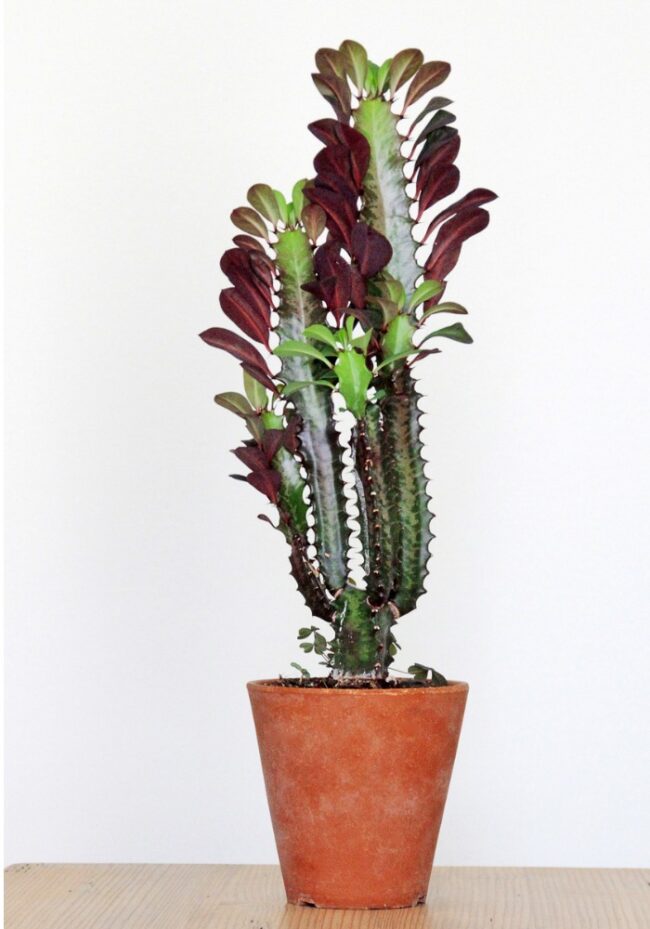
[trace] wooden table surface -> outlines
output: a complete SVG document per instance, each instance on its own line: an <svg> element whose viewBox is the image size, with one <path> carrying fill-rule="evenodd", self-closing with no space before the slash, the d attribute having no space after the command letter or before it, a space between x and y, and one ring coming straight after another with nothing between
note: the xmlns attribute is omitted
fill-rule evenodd
<svg viewBox="0 0 650 929"><path fill-rule="evenodd" d="M650 870L632 869L615 870L535 868L434 868L427 905L408 910L374 911L323 910L285 905L280 869L275 866L212 865L64 865L21 864L6 869L5 929L650 929Z"/></svg>

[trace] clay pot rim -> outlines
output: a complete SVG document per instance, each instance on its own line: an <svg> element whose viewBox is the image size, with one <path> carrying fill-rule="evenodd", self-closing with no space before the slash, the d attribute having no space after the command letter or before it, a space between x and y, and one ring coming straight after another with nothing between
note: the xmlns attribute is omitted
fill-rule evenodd
<svg viewBox="0 0 650 929"><path fill-rule="evenodd" d="M287 695L327 695L365 697L413 698L417 695L439 696L460 693L467 693L469 689L468 683L460 681L449 681L446 685L439 687L412 687L389 689L351 688L335 688L287 687L279 686L280 678L273 679L261 679L248 682L246 686L249 692L270 692Z"/></svg>

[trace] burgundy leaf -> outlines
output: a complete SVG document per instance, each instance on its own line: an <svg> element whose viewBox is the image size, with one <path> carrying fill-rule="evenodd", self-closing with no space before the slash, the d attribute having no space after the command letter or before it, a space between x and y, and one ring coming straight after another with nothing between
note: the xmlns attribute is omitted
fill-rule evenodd
<svg viewBox="0 0 650 929"><path fill-rule="evenodd" d="M266 286L269 290L272 288L275 277L275 267L272 260L268 255L255 252L249 254L250 267L253 272Z"/></svg>
<svg viewBox="0 0 650 929"><path fill-rule="evenodd" d="M268 228L265 222L258 212L251 208L244 206L233 210L230 217L234 225L245 233L264 238L268 240Z"/></svg>
<svg viewBox="0 0 650 929"><path fill-rule="evenodd" d="M262 440L263 449L267 462L271 463L276 454L284 442L284 429L267 429L264 433Z"/></svg>
<svg viewBox="0 0 650 929"><path fill-rule="evenodd" d="M287 425L283 431L284 439L283 437L284 444L288 451L294 454L298 452L299 448L299 435L301 427L301 418L297 415L292 415L288 417Z"/></svg>
<svg viewBox="0 0 650 929"><path fill-rule="evenodd" d="M226 351L233 355L243 363L264 372L268 375L270 374L267 364L260 352L245 339L229 330L219 327L213 327L202 332L200 336L207 344Z"/></svg>
<svg viewBox="0 0 650 929"><path fill-rule="evenodd" d="M432 172L443 164L450 164L454 162L458 154L460 146L460 137L457 133L448 139L436 149L430 152L430 156L421 164L417 173L416 182L416 196L419 197L421 191L426 184Z"/></svg>
<svg viewBox="0 0 650 929"><path fill-rule="evenodd" d="M430 113L448 106L452 104L453 101L447 98L436 96L434 96L413 120L411 124L411 129L409 135L411 134L416 125Z"/></svg>
<svg viewBox="0 0 650 929"><path fill-rule="evenodd" d="M451 69L449 64L445 62L428 62L421 66L413 78L409 86L404 103L404 111L413 103L420 98L426 93L443 82L449 74Z"/></svg>
<svg viewBox="0 0 650 929"><path fill-rule="evenodd" d="M252 447L243 446L233 450L233 452L240 461L253 471L266 470L268 466L267 456L258 446Z"/></svg>
<svg viewBox="0 0 650 929"><path fill-rule="evenodd" d="M351 292L350 301L354 307L360 309L364 307L366 300L366 288L364 280L358 268L352 266L350 270Z"/></svg>
<svg viewBox="0 0 650 929"><path fill-rule="evenodd" d="M453 268L457 262L462 244L469 238L484 229L489 224L489 214L486 210L479 208L467 208L448 220L441 228L436 239L431 255L425 266L427 270L435 280L443 280Z"/></svg>
<svg viewBox="0 0 650 929"><path fill-rule="evenodd" d="M258 240L249 235L242 233L234 236L233 239L234 244L241 248L251 251L261 252L265 254L264 247Z"/></svg>
<svg viewBox="0 0 650 929"><path fill-rule="evenodd" d="M356 219L356 211L349 201L339 195L325 188L308 188L307 195L311 202L320 205L328 217L328 229L349 245L350 230Z"/></svg>
<svg viewBox="0 0 650 929"><path fill-rule="evenodd" d="M320 206L314 203L309 203L303 208L301 219L310 240L315 243L322 233L325 228L326 222L326 215Z"/></svg>
<svg viewBox="0 0 650 929"><path fill-rule="evenodd" d="M348 200L350 204L356 212L356 208L358 193L352 182L351 178L342 176L329 171L320 171L316 179L315 186L331 190L341 195L344 199Z"/></svg>
<svg viewBox="0 0 650 929"><path fill-rule="evenodd" d="M351 234L351 252L358 264L361 274L366 278L374 276L389 262L392 256L392 248L388 240L382 235L365 223L357 222L353 228Z"/></svg>
<svg viewBox="0 0 650 929"><path fill-rule="evenodd" d="M437 348L430 349L424 349L416 354L410 361L409 363L411 366L418 361L427 356L436 353L440 353L441 349Z"/></svg>
<svg viewBox="0 0 650 929"><path fill-rule="evenodd" d="M458 187L460 180L460 172L456 165L448 165L433 173L420 195L417 221L419 222L424 212L428 209L435 203L454 193Z"/></svg>
<svg viewBox="0 0 650 929"><path fill-rule="evenodd" d="M269 348L268 334L268 328L258 314L235 288L225 288L220 294L219 299L221 307L226 316L233 322L248 336Z"/></svg>
<svg viewBox="0 0 650 929"><path fill-rule="evenodd" d="M271 377L267 367L263 368L258 365L245 362L242 362L241 367L260 383L275 394L278 395L278 390L277 386Z"/></svg>
<svg viewBox="0 0 650 929"><path fill-rule="evenodd" d="M315 57L315 62L318 69L321 73L332 73L340 78L344 78L345 74L345 67L344 58L342 54L339 50L331 48L322 48L317 50Z"/></svg>
<svg viewBox="0 0 650 929"><path fill-rule="evenodd" d="M415 170L417 170L421 165L430 160L432 156L439 148L447 143L452 138L458 135L458 130L451 126L443 126L433 131L428 137L425 143L422 147L415 162Z"/></svg>
<svg viewBox="0 0 650 929"><path fill-rule="evenodd" d="M279 473L270 469L266 469L268 470L252 472L246 478L248 482L258 490L267 496L272 503L277 503L281 480Z"/></svg>
<svg viewBox="0 0 650 929"><path fill-rule="evenodd" d="M338 128L341 124L336 120L332 118L325 118L315 121L308 125L308 128L316 138L324 144L336 144L341 141L340 137L338 133Z"/></svg>
<svg viewBox="0 0 650 929"><path fill-rule="evenodd" d="M351 175L350 152L349 147L342 143L326 145L315 157L313 164L317 173L328 172L345 177Z"/></svg>
<svg viewBox="0 0 650 929"><path fill-rule="evenodd" d="M445 110L439 110L429 121L420 133L414 143L414 149L435 131L450 124L456 120L456 116L450 112Z"/></svg>
<svg viewBox="0 0 650 929"><path fill-rule="evenodd" d="M328 72L324 74L312 74L312 78L317 88L321 94L330 104L341 119L348 120L351 114L351 94L349 86L346 81L332 72Z"/></svg>
<svg viewBox="0 0 650 929"><path fill-rule="evenodd" d="M485 203L493 201L498 196L489 190L482 188L478 188L471 191L457 202L449 206L435 217L428 227L422 242L426 242L431 233L436 227L455 214L467 208L480 206Z"/></svg>
<svg viewBox="0 0 650 929"><path fill-rule="evenodd" d="M340 124L338 130L342 139L347 145L350 151L352 170L352 178L357 187L361 188L370 160L370 146L366 138L357 130L345 124Z"/></svg>

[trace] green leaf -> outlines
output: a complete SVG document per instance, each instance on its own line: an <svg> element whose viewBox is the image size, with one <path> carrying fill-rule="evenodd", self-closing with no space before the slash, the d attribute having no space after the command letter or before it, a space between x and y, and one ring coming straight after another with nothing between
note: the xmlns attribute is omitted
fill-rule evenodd
<svg viewBox="0 0 650 929"><path fill-rule="evenodd" d="M214 398L214 402L218 405L230 411L243 418L253 413L253 409L246 398L242 394L235 392L224 392L217 394Z"/></svg>
<svg viewBox="0 0 650 929"><path fill-rule="evenodd" d="M432 315L439 313L449 313L461 315L467 315L468 312L465 307L457 303L451 302L443 302L430 308L423 313L420 321L422 322Z"/></svg>
<svg viewBox="0 0 650 929"><path fill-rule="evenodd" d="M264 433L264 429L260 415L255 412L253 412L245 417L248 430L258 443L261 443Z"/></svg>
<svg viewBox="0 0 650 929"><path fill-rule="evenodd" d="M367 389L373 377L366 365L364 356L353 350L347 350L340 354L334 369L338 379L339 388L348 408L358 420L363 417L365 411L367 399Z"/></svg>
<svg viewBox="0 0 650 929"><path fill-rule="evenodd" d="M285 226L289 224L288 206L286 199L282 193L276 189L272 191L276 202L280 217Z"/></svg>
<svg viewBox="0 0 650 929"><path fill-rule="evenodd" d="M286 383L282 389L282 397L287 398L306 387L313 386L322 386L331 388L334 386L329 382L322 379L316 379L318 380L304 381L291 381Z"/></svg>
<svg viewBox="0 0 650 929"><path fill-rule="evenodd" d="M251 206L275 226L280 218L280 213L271 187L266 184L254 184L248 191L247 198Z"/></svg>
<svg viewBox="0 0 650 929"><path fill-rule="evenodd" d="M456 323L438 330L427 335L421 342L419 347L425 342L434 337L443 337L467 344L473 343L473 339L465 329L462 323Z"/></svg>
<svg viewBox="0 0 650 929"><path fill-rule="evenodd" d="M415 663L408 667L408 673L412 674L415 680L420 681L429 681L429 675L431 675L430 680L435 686L445 686L448 682L444 676L433 668L419 663Z"/></svg>
<svg viewBox="0 0 650 929"><path fill-rule="evenodd" d="M389 71L392 61L393 60L389 58L379 67L377 77L377 92L382 95L388 86L388 77Z"/></svg>
<svg viewBox="0 0 650 929"><path fill-rule="evenodd" d="M267 404L267 390L254 378L248 372L244 371L244 387L246 395L251 404L254 409L259 410L264 409Z"/></svg>
<svg viewBox="0 0 650 929"><path fill-rule="evenodd" d="M354 348L360 349L365 356L367 352L368 347L373 335L373 330L369 329L361 336L352 339L351 344Z"/></svg>
<svg viewBox="0 0 650 929"><path fill-rule="evenodd" d="M406 294L403 286L400 281L394 279L390 279L384 282L384 286L390 299L397 305L400 312L403 308L406 300Z"/></svg>
<svg viewBox="0 0 650 929"><path fill-rule="evenodd" d="M337 341L334 332L325 325L321 324L314 324L304 329L304 334L307 338L324 343L335 349L337 348Z"/></svg>
<svg viewBox="0 0 650 929"><path fill-rule="evenodd" d="M311 676L309 671L296 662L291 662L289 665L299 671L303 679L309 679Z"/></svg>
<svg viewBox="0 0 650 929"><path fill-rule="evenodd" d="M377 366L376 370L379 371L388 366L398 361L413 355L418 350L412 346L411 348L388 358L384 360L379 364Z"/></svg>
<svg viewBox="0 0 650 929"><path fill-rule="evenodd" d="M301 214L305 205L305 197L303 191L304 187L307 182L307 179L302 179L297 181L292 190L292 204L295 212L295 216L299 217Z"/></svg>
<svg viewBox="0 0 650 929"><path fill-rule="evenodd" d="M289 202L287 207L288 213L288 226L294 228L297 224L297 215L294 207L293 202Z"/></svg>
<svg viewBox="0 0 650 929"><path fill-rule="evenodd" d="M376 304L382 310L383 323L387 324L399 314L399 306L389 298L372 296L372 297L367 298L372 301L373 306Z"/></svg>
<svg viewBox="0 0 650 929"><path fill-rule="evenodd" d="M311 635L315 631L316 627L312 626L310 627L303 627L299 629L298 634L298 639L304 639Z"/></svg>
<svg viewBox="0 0 650 929"><path fill-rule="evenodd" d="M367 69L368 67L368 57L365 48L357 42L352 40L346 40L340 45L340 50L343 56L346 72L361 95L364 88Z"/></svg>
<svg viewBox="0 0 650 929"><path fill-rule="evenodd" d="M309 343L291 339L287 339L281 343L275 348L273 353L277 356L282 358L289 357L310 357L318 360L322 362L328 367L332 367L331 363L323 353Z"/></svg>
<svg viewBox="0 0 650 929"><path fill-rule="evenodd" d="M300 648L306 653L310 653L313 649L313 643L303 642L300 644Z"/></svg>
<svg viewBox="0 0 650 929"><path fill-rule="evenodd" d="M423 303L440 293L443 289L443 284L434 280L425 280L417 287L410 301L410 309L413 310Z"/></svg>
<svg viewBox="0 0 650 929"><path fill-rule="evenodd" d="M414 327L412 321L408 315L398 315L390 323L387 331L382 340L382 347L385 361L389 361L399 355L413 351L413 339Z"/></svg>
<svg viewBox="0 0 650 929"><path fill-rule="evenodd" d="M367 70L364 85L368 95L373 96L377 94L378 86L378 67L374 62L368 61Z"/></svg>

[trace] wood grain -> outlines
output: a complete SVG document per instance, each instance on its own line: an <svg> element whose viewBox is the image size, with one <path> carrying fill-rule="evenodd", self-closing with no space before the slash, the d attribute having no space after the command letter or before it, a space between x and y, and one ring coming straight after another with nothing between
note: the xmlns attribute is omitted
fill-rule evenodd
<svg viewBox="0 0 650 929"><path fill-rule="evenodd" d="M49 865L27 864L10 866L5 873L5 929L648 929L650 925L650 870L471 868L434 868L427 905L409 910L377 911L339 911L285 906L280 870L274 866L205 865Z"/></svg>

